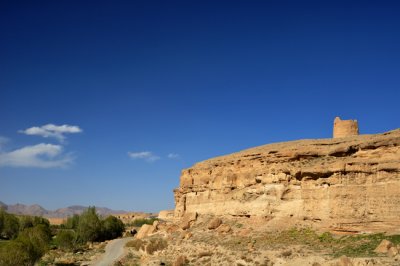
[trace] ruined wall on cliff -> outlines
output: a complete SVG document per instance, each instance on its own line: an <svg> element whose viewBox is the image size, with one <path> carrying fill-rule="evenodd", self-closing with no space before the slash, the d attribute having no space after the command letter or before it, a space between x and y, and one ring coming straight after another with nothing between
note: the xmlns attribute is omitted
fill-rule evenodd
<svg viewBox="0 0 400 266"><path fill-rule="evenodd" d="M357 136L337 139L303 140L265 145L198 163L182 172L179 188L175 189L175 216L179 217L187 213L193 213L250 217L252 216L263 217L271 226L276 228L304 224L325 230L362 232L367 231L400 231L400 129L383 134Z"/></svg>
<svg viewBox="0 0 400 266"><path fill-rule="evenodd" d="M358 124L357 120L341 120L340 117L336 117L334 120L333 134L333 138L339 138L353 136L359 135L359 131Z"/></svg>

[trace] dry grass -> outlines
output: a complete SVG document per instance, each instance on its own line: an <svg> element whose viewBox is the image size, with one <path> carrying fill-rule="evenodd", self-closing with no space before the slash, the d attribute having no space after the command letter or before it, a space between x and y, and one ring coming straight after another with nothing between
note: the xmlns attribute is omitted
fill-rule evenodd
<svg viewBox="0 0 400 266"><path fill-rule="evenodd" d="M155 252L159 250L163 250L164 249L167 247L167 241L162 238L154 238L153 240L152 238L146 247L146 252L151 255Z"/></svg>
<svg viewBox="0 0 400 266"><path fill-rule="evenodd" d="M155 253L154 252L165 249L168 245L166 240L162 238L158 237L153 237L155 238L145 239L147 240L135 239L130 241L126 243L126 247L131 247L135 249L137 251L142 250L151 255Z"/></svg>
<svg viewBox="0 0 400 266"><path fill-rule="evenodd" d="M139 251L142 246L144 246L145 242L140 239L135 239L130 241L125 244L126 247L131 247L138 251Z"/></svg>

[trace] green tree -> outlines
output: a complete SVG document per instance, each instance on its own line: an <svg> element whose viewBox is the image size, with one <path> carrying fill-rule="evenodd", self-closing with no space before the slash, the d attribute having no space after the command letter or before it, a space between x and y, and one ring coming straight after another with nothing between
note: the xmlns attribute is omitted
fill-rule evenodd
<svg viewBox="0 0 400 266"><path fill-rule="evenodd" d="M46 227L50 227L50 223L48 219L42 217L36 216L34 216L33 219L33 226L40 225L45 225Z"/></svg>
<svg viewBox="0 0 400 266"><path fill-rule="evenodd" d="M103 220L96 212L95 207L89 207L80 215L74 215L68 218L67 221L59 227L64 230L59 230L56 239L58 246L63 249L74 249L78 243L82 243L107 240L116 238L122 235L125 229L122 221L114 216L110 216Z"/></svg>
<svg viewBox="0 0 400 266"><path fill-rule="evenodd" d="M31 216L20 216L19 219L19 230L22 231L27 228L30 228L34 226L33 221L33 217Z"/></svg>
<svg viewBox="0 0 400 266"><path fill-rule="evenodd" d="M103 226L103 239L106 240L113 239L122 236L123 233L125 229L124 225L122 221L116 217L111 215L104 219L102 224Z"/></svg>
<svg viewBox="0 0 400 266"><path fill-rule="evenodd" d="M48 249L50 240L51 240L51 236L49 228L42 224L40 224L34 227L27 228L19 234L15 241L23 243L25 248L29 255L31 261L35 262L41 258Z"/></svg>
<svg viewBox="0 0 400 266"><path fill-rule="evenodd" d="M46 227L50 227L50 223L49 223L48 219L42 217L34 216L19 216L19 230L22 231L27 228L35 227L35 226L39 225L43 225Z"/></svg>
<svg viewBox="0 0 400 266"><path fill-rule="evenodd" d="M79 222L77 230L78 238L83 242L89 242L87 241L93 242L99 240L101 236L102 227L100 219L96 212L96 211L95 207L90 207L82 213L79 219Z"/></svg>
<svg viewBox="0 0 400 266"><path fill-rule="evenodd" d="M61 230L57 233L56 240L57 246L64 250L66 250L70 251L74 250L77 244L77 236L74 230L70 229L63 229L65 230Z"/></svg>
<svg viewBox="0 0 400 266"><path fill-rule="evenodd" d="M17 218L13 215L6 212L4 212L3 215L3 228L1 233L2 237L9 239L13 239L17 237L19 229L19 222Z"/></svg>
<svg viewBox="0 0 400 266"><path fill-rule="evenodd" d="M76 229L78 228L80 216L76 214L75 213L72 217L68 217L66 223L65 221L64 227L67 229Z"/></svg>

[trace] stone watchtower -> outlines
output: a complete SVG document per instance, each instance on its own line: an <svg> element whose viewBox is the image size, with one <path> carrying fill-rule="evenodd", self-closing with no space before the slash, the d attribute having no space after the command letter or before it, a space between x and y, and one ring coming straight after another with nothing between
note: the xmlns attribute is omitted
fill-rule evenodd
<svg viewBox="0 0 400 266"><path fill-rule="evenodd" d="M357 120L341 120L340 117L336 117L334 121L333 136L333 138L339 138L359 135L358 123Z"/></svg>

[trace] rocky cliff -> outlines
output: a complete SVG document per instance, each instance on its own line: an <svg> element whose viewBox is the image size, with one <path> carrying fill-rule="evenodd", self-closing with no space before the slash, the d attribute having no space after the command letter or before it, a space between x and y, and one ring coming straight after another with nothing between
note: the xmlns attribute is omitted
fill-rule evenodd
<svg viewBox="0 0 400 266"><path fill-rule="evenodd" d="M196 164L191 168L183 170L180 179L180 187L175 190L175 216L180 217L187 213L191 213L263 218L273 228L278 228L296 225L306 225L323 230L350 232L375 232L379 231L400 232L400 128L383 134L367 135L333 139L303 140L271 144L249 149L236 153L207 160Z"/></svg>

